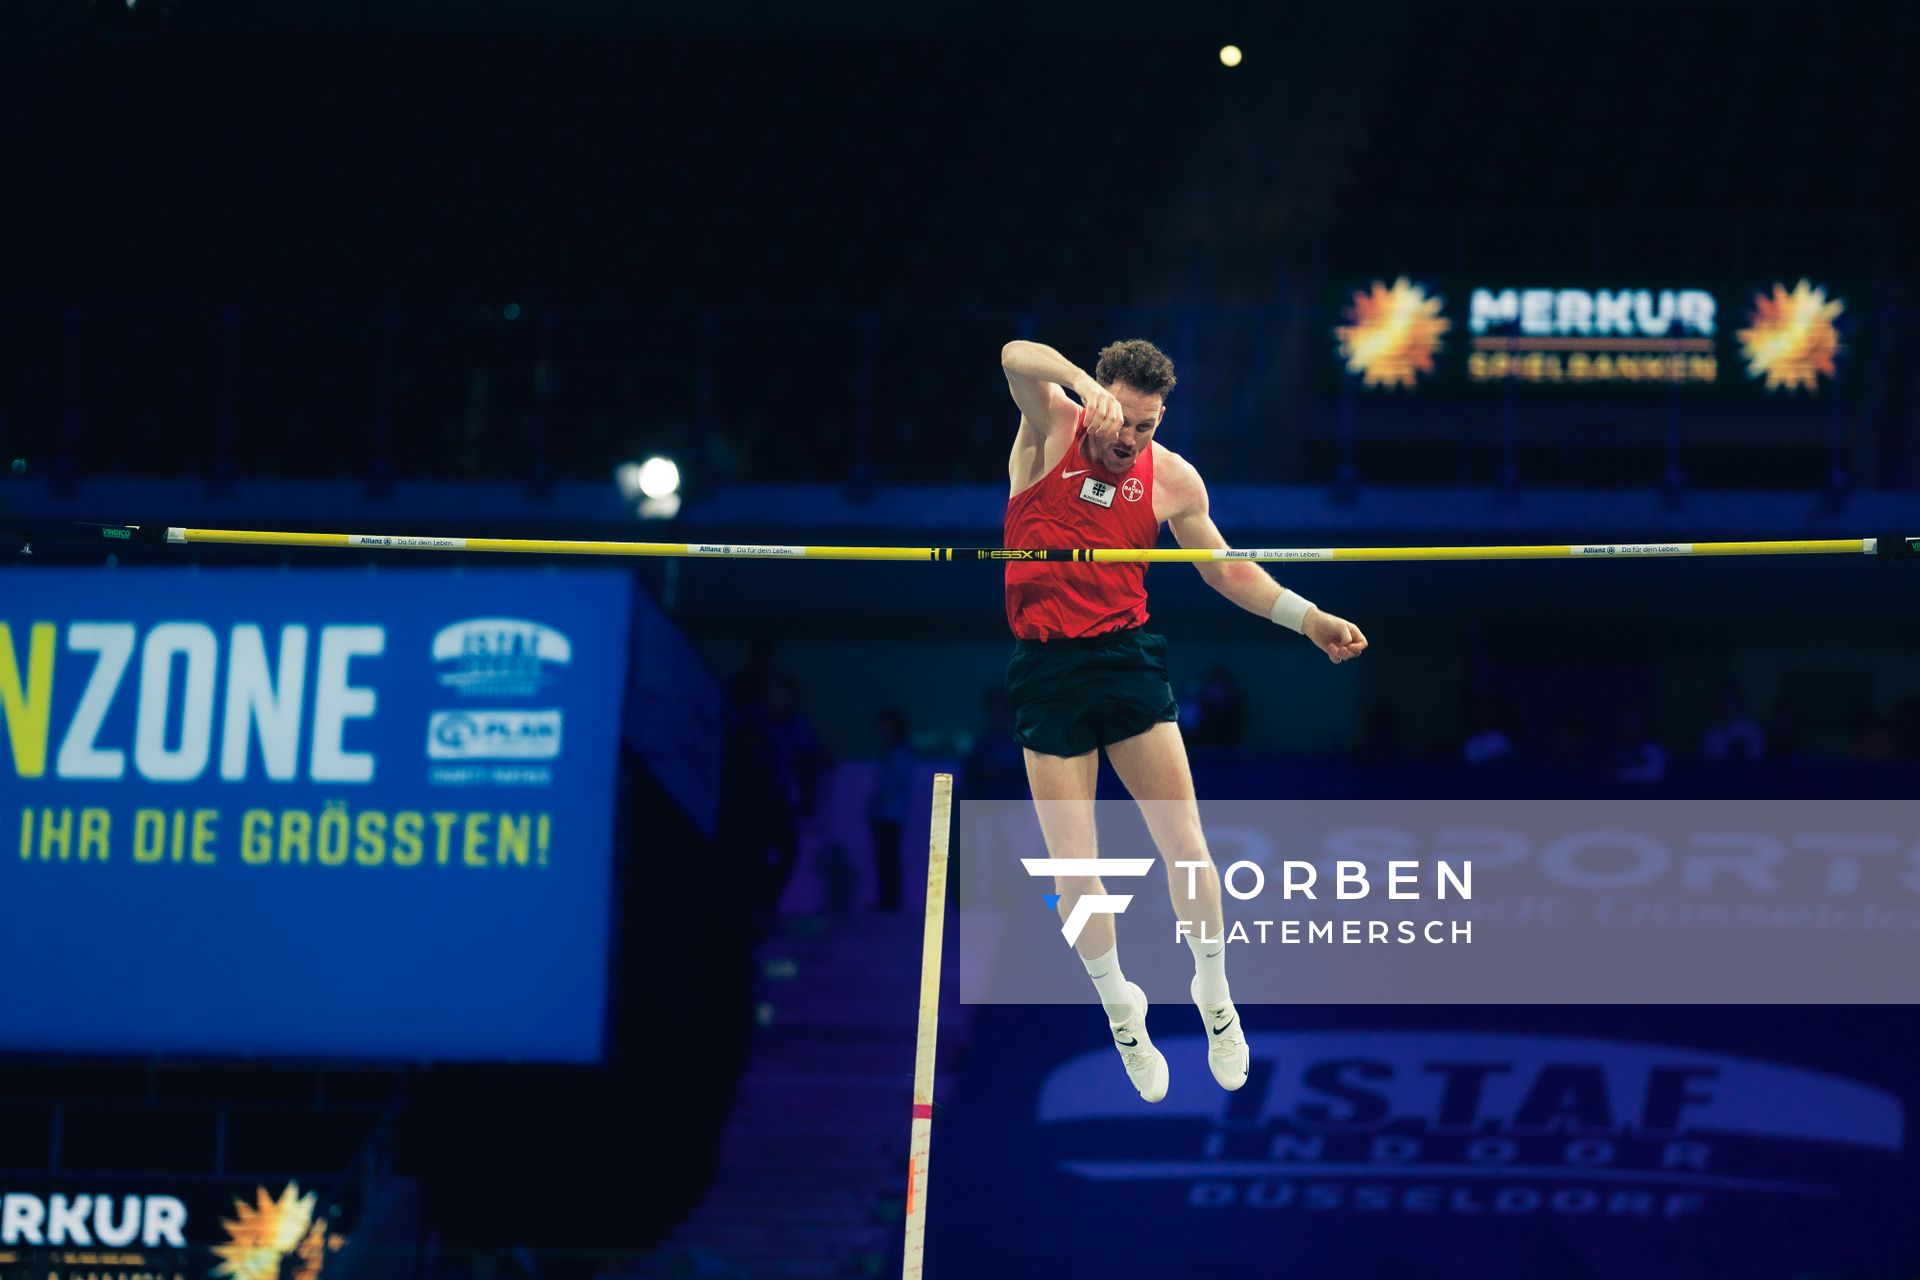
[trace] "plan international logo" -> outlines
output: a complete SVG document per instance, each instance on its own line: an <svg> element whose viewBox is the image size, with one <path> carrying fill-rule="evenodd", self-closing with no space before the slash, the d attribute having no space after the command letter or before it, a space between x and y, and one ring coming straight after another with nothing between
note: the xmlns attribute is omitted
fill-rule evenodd
<svg viewBox="0 0 1920 1280"><path fill-rule="evenodd" d="M563 721L560 709L525 710L495 709L467 711L435 711L429 722L427 755L432 759L551 760L560 755Z"/></svg>

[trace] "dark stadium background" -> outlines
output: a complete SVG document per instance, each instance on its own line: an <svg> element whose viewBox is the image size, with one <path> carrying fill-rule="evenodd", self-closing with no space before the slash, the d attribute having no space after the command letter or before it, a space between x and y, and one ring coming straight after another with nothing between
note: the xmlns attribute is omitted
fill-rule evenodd
<svg viewBox="0 0 1920 1280"><path fill-rule="evenodd" d="M34 3L0 21L0 459L0 516L35 566L102 564L98 547L34 531L69 521L696 542L996 546L1014 413L995 359L1005 340L1034 337L1087 366L1106 340L1151 337L1179 366L1162 439L1201 467L1228 539L1250 546L1795 538L1920 533L1920 475L1913 11L1873 5L965 5L348 4ZM951 768L964 798L1025 795L1000 704L1007 627L992 566L644 561L629 570L692 652L680 677L723 696L716 828L702 831L672 770L636 746L621 759L609 1052L599 1066L69 1056L40 1046L0 1060L0 1185L214 1185L277 1172L335 1189L341 1219L377 1243L327 1266L409 1276L869 1276L897 1268L919 918L874 911L867 802L895 708L919 779ZM1366 659L1339 667L1222 603L1178 565L1149 574L1202 795L1911 797L1920 780L1920 615L1909 565L1819 556L1786 560L1298 566L1279 576L1367 629ZM1436 1220L1115 1214L1048 1181L1025 1084L1098 1042L1099 1028L953 1004L946 1008L930 1219L929 1274L1070 1274L1202 1258L1252 1275L1899 1276L1920 1265L1911 1138L1813 1207L1738 1196L1671 1227L1537 1217L1501 1233ZM1447 297L1458 353L1467 287L1709 287L1728 300L1806 279L1845 299L1837 374L1810 391L1767 393L1727 355L1715 387L1470 386L1456 376L1383 391L1342 372L1333 334L1354 291L1406 276ZM1907 1008L1466 1008L1255 1011L1262 1028L1487 1029L1686 1045L1837 1073L1920 1103ZM349 553L124 547L116 563L335 566ZM679 513L643 519L616 471L656 455L680 468ZM1765 740L1757 759L1715 759L1713 730L1747 716ZM379 575L418 572L419 557L350 553ZM1745 1166L1793 1174L1814 1156L1776 1148Z"/></svg>

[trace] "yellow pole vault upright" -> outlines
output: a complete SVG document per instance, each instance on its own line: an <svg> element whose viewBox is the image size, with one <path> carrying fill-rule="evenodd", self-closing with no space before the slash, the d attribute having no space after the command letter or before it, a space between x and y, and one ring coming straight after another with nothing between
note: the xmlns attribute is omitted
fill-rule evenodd
<svg viewBox="0 0 1920 1280"><path fill-rule="evenodd" d="M952 774L935 774L932 801L930 847L920 983L907 1195L906 1199L903 1280L918 1280L922 1277L935 1064L951 806Z"/></svg>
<svg viewBox="0 0 1920 1280"><path fill-rule="evenodd" d="M1894 536L1799 540L1329 548L970 548L630 542L375 534L250 531L128 525L66 525L55 534L118 542L459 552L604 557L790 559L947 562L1017 560L1156 563L1243 560L1264 562L1591 559L1643 557L1861 555L1895 558L1920 557L1920 536Z"/></svg>

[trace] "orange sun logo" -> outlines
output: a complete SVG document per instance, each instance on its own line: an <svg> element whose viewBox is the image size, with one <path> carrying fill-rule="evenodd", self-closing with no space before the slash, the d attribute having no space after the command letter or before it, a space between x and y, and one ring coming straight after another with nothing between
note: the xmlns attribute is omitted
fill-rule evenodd
<svg viewBox="0 0 1920 1280"><path fill-rule="evenodd" d="M1350 323L1335 328L1341 356L1350 372L1361 374L1365 386L1414 386L1419 374L1433 372L1433 357L1451 323L1440 316L1442 299L1426 297L1422 288L1401 276L1390 288L1377 280L1369 292L1355 293L1347 315Z"/></svg>
<svg viewBox="0 0 1920 1280"><path fill-rule="evenodd" d="M1777 282L1770 295L1756 293L1748 327L1737 332L1750 377L1765 377L1768 390L1780 388L1817 390L1820 374L1835 377L1835 358L1841 342L1834 322L1844 308L1840 300L1828 301L1823 291L1802 279L1790 293Z"/></svg>
<svg viewBox="0 0 1920 1280"><path fill-rule="evenodd" d="M316 1195L310 1192L302 1196L297 1184L290 1182L277 1200L270 1197L264 1187L256 1187L256 1200L251 1206L242 1199L234 1200L236 1219L221 1221L228 1234L228 1242L213 1247L219 1261L213 1273L222 1280L280 1280L283 1274L290 1280L318 1280L328 1251L338 1250L345 1241L329 1233L326 1221L315 1221ZM283 1262L292 1264L284 1272Z"/></svg>

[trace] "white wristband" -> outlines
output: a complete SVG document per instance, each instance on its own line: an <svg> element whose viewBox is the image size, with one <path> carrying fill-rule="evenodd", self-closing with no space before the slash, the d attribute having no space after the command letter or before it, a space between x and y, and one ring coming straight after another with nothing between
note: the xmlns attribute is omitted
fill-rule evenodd
<svg viewBox="0 0 1920 1280"><path fill-rule="evenodd" d="M1269 614L1271 620L1296 632L1302 632L1306 615L1316 607L1313 602L1293 591L1283 588Z"/></svg>

